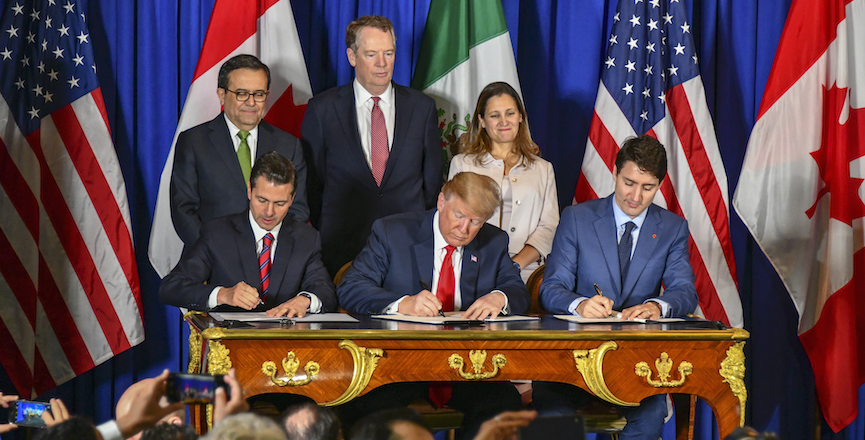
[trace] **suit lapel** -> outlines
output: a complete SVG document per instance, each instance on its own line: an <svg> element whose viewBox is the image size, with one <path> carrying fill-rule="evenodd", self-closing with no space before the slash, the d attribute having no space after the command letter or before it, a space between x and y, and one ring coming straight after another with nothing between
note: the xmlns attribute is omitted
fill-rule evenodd
<svg viewBox="0 0 865 440"><path fill-rule="evenodd" d="M393 142L386 166L385 173L382 180L382 186L386 185L389 177L393 172L397 165L399 157L405 148L407 134L411 125L411 119L413 112L413 103L409 98L409 93L401 87L393 84L395 103L394 131Z"/></svg>
<svg viewBox="0 0 865 440"><path fill-rule="evenodd" d="M236 241L237 251L233 254L238 256L239 260L239 265L242 269L243 275L243 279L251 286L258 287L260 283L257 261L256 243L249 221L248 211L241 215L236 215L234 219L234 226L237 233Z"/></svg>
<svg viewBox="0 0 865 440"><path fill-rule="evenodd" d="M416 242L412 246L412 250L415 270L419 277L419 279L432 289L432 278L434 263L434 251L433 225L432 221L435 211L432 211L427 213L415 238ZM410 286L411 289L418 288L421 286Z"/></svg>
<svg viewBox="0 0 865 440"><path fill-rule="evenodd" d="M270 290L273 294L274 300L280 292L281 293L280 287L284 285L284 278L288 268L288 262L293 252L295 241L290 230L290 226L286 220L284 220L277 239L276 255L274 256L270 274ZM291 298L282 298L279 300L284 301Z"/></svg>
<svg viewBox="0 0 865 440"><path fill-rule="evenodd" d="M258 126L258 138L257 143L256 154L253 163L264 154L265 154L267 149L266 146L273 145L272 126L266 122L262 120Z"/></svg>
<svg viewBox="0 0 865 440"><path fill-rule="evenodd" d="M607 203L601 203L596 213L598 217L593 223L596 235L599 241L600 248L617 292L622 293L620 265L618 259L618 252L617 233L615 225L615 218L612 210L610 198L606 198Z"/></svg>
<svg viewBox="0 0 865 440"><path fill-rule="evenodd" d="M477 243L477 238L462 248L462 263L460 279L460 290L462 309L464 310L468 308L467 306L473 303L479 296L489 292L477 292L477 283L480 266L480 255Z"/></svg>
<svg viewBox="0 0 865 440"><path fill-rule="evenodd" d="M211 130L209 134L209 139L214 147L213 150L215 155L224 165L229 170L232 180L238 180L245 186L243 179L243 175L226 121L223 113L209 123Z"/></svg>
<svg viewBox="0 0 865 440"><path fill-rule="evenodd" d="M355 105L355 101L353 81L339 89L339 98L334 104L337 117L344 136L347 141L344 148L343 152L346 156L334 160L342 160L349 161L363 165L354 167L359 173L359 180L371 189L378 189L363 152L357 118L357 111Z"/></svg>
<svg viewBox="0 0 865 440"><path fill-rule="evenodd" d="M631 294L642 272L645 268L650 258L654 255L654 251L658 241L657 237L663 229L658 212L650 205L649 210L641 228L638 239L629 267L627 276L625 280L624 292L628 293L625 298Z"/></svg>

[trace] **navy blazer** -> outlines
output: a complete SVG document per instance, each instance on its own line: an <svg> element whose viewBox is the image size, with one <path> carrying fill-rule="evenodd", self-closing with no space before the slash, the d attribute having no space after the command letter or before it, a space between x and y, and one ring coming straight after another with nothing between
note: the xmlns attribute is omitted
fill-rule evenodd
<svg viewBox="0 0 865 440"><path fill-rule="evenodd" d="M399 214L380 219L374 223L368 244L360 253L346 272L338 290L338 295L341 306L351 312L366 314L379 314L390 304L405 295L414 295L421 291L421 281L431 287L434 264L434 249L433 220L436 209L425 212ZM460 282L462 310L467 309L476 299L498 289L507 295L510 314L524 314L528 310L530 299L527 289L508 254L508 237L505 232L485 222L474 240L463 248Z"/></svg>
<svg viewBox="0 0 865 440"><path fill-rule="evenodd" d="M197 240L201 226L212 219L235 213L248 208L247 184L244 180L223 112L214 119L185 131L177 139L170 189L170 203L172 219L176 232L188 248ZM297 185L295 197L288 214L305 223L309 217L309 209L306 199L306 168L301 145L298 139L262 120L258 127L256 159L268 152L275 151L293 162L297 173Z"/></svg>
<svg viewBox="0 0 865 440"><path fill-rule="evenodd" d="M302 126L303 148L310 171L308 175L308 187L312 224L321 232L324 263L332 275L345 263L352 260L363 247L375 220L392 214L430 209L434 207L442 184L442 152L437 126L438 117L435 102L423 93L394 84L395 108L395 122L393 142L381 186L377 185L363 153L358 126L353 83L328 90L309 100Z"/></svg>
<svg viewBox="0 0 865 440"><path fill-rule="evenodd" d="M162 281L159 292L162 303L195 310L206 310L209 294L215 286L232 287L242 280L252 287L258 287L260 283L256 245L247 210L206 223L201 230L201 236L185 253L177 265ZM337 307L335 288L321 261L319 234L310 226L287 217L283 221L277 240L276 252L271 269L269 291L265 305L257 307L258 311L273 308L296 296L301 290L313 293L322 301L322 312L334 311ZM231 306L221 306L217 309L241 310Z"/></svg>
<svg viewBox="0 0 865 440"><path fill-rule="evenodd" d="M658 297L662 282L666 288L661 299L671 306L671 316L683 316L694 311L698 303L688 248L689 234L687 222L680 217L654 204L650 205L637 242L623 287L621 281L616 229L611 196L582 203L564 209L553 243L552 253L548 257L539 299L545 309L556 314L568 314L568 306L579 297L590 297L596 294L593 285L598 284L604 295L614 301L614 309L619 310L643 303L646 299Z"/></svg>

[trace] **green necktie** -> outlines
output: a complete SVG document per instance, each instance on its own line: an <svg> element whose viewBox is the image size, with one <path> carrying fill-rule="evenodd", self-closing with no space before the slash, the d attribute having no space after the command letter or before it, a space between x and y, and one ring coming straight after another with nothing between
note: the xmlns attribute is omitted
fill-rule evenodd
<svg viewBox="0 0 865 440"><path fill-rule="evenodd" d="M241 139L237 152L238 159L244 178L244 182L249 182L251 171L251 151L246 139L251 134L247 131L239 131L237 136Z"/></svg>

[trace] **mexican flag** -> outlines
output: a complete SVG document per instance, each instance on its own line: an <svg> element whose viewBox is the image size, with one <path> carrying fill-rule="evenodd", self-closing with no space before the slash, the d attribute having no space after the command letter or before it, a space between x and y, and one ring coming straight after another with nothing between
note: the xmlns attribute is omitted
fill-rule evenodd
<svg viewBox="0 0 865 440"><path fill-rule="evenodd" d="M466 131L480 92L487 84L497 81L507 82L521 95L514 54L509 33L500 0L433 0L430 7L420 53L411 86L434 98L438 108L439 128L446 165L454 152L448 151L462 133Z"/></svg>

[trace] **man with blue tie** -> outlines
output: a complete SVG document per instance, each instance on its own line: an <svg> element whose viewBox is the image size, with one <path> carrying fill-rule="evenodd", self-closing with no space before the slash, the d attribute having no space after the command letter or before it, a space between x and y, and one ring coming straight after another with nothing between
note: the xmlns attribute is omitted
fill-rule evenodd
<svg viewBox="0 0 865 440"><path fill-rule="evenodd" d="M556 314L572 314L590 318L616 316L621 309L621 319L654 319L692 314L698 303L688 249L689 235L687 222L680 217L652 203L667 170L665 146L650 136L643 135L626 140L617 155L615 163L615 192L608 197L568 207L563 211L546 267L545 275L538 298L545 309ZM619 438L655 440L660 436L666 412L665 395L655 395L643 400L639 407L623 408L628 423ZM562 413L570 414L591 399L590 395L575 386L557 383L535 382L533 389L533 401L540 414Z"/></svg>

